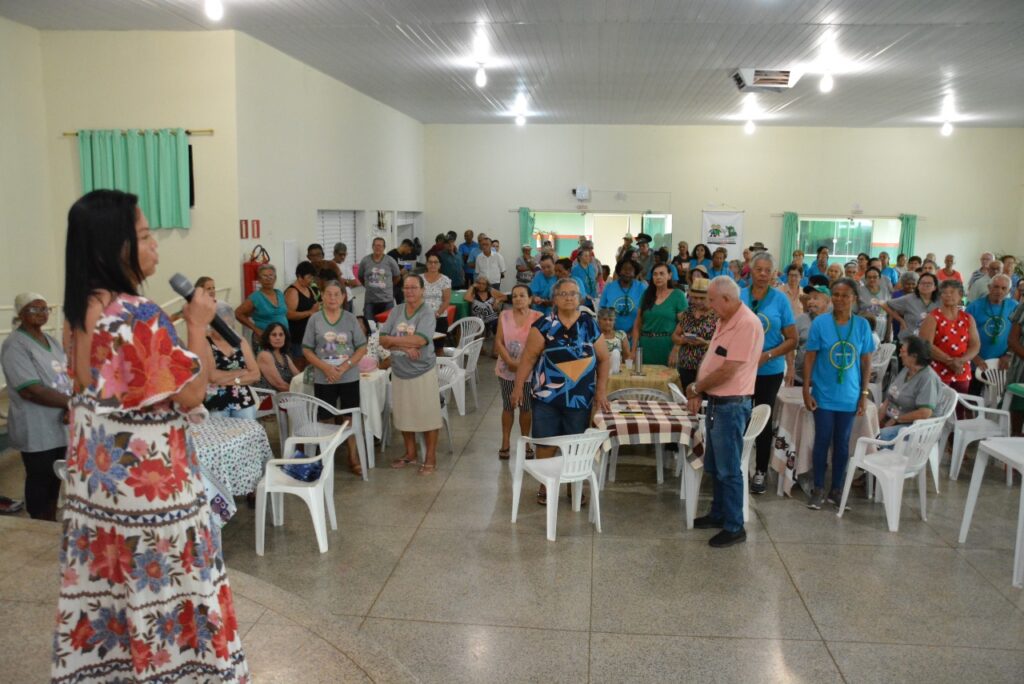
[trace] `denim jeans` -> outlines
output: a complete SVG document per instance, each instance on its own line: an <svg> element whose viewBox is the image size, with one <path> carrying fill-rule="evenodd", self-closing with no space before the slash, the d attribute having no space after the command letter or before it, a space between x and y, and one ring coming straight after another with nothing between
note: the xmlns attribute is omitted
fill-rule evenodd
<svg viewBox="0 0 1024 684"><path fill-rule="evenodd" d="M911 424L900 424L881 428L878 438L879 440L888 441L895 439L898 434L907 428L911 426Z"/></svg>
<svg viewBox="0 0 1024 684"><path fill-rule="evenodd" d="M744 529L743 512L743 489L746 485L742 476L740 465L743 445L743 436L750 418L752 408L750 398L743 401L719 404L709 401L706 417L706 444L704 462L704 471L714 478L713 498L709 515L713 518L722 520L724 529L729 532L736 532Z"/></svg>
<svg viewBox="0 0 1024 684"><path fill-rule="evenodd" d="M255 420L258 406L254 405L244 408L232 408L216 411L210 411L210 416L214 417L233 418Z"/></svg>
<svg viewBox="0 0 1024 684"><path fill-rule="evenodd" d="M814 411L815 435L813 446L814 484L815 489L823 489L828 460L828 453L831 445L832 451L832 489L838 489L843 487L846 469L849 457L849 443L856 412L835 411L819 408Z"/></svg>

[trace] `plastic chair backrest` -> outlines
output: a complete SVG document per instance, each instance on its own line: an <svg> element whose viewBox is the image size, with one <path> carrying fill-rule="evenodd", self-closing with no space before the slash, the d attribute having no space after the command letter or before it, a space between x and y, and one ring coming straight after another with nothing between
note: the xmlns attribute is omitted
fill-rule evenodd
<svg viewBox="0 0 1024 684"><path fill-rule="evenodd" d="M608 401L671 401L671 397L660 390L647 388L627 388L611 392L608 396Z"/></svg>
<svg viewBox="0 0 1024 684"><path fill-rule="evenodd" d="M915 421L910 427L902 431L898 437L899 441L894 445L894 452L901 455L907 459L905 470L910 473L915 473L927 465L933 448L939 439L945 422L945 418L933 418Z"/></svg>
<svg viewBox="0 0 1024 684"><path fill-rule="evenodd" d="M457 381L458 367L452 363L442 362L437 363L437 374L441 393L443 393L451 388Z"/></svg>
<svg viewBox="0 0 1024 684"><path fill-rule="evenodd" d="M467 346L471 342L483 334L485 326L483 320L477 317L467 317L459 320L450 328L449 332L453 334L457 331L461 331L456 348L460 349Z"/></svg>
<svg viewBox="0 0 1024 684"><path fill-rule="evenodd" d="M979 370L976 374L978 378L985 386L984 394L987 406L994 407L998 406L1001 401L1006 390L1007 378L1007 370L998 368L999 359L993 359L985 361L988 366L985 370Z"/></svg>
<svg viewBox="0 0 1024 684"><path fill-rule="evenodd" d="M942 385L939 392L939 396L934 417L940 418L944 421L950 418L954 413L957 403L957 392L947 385Z"/></svg>
<svg viewBox="0 0 1024 684"><path fill-rule="evenodd" d="M674 383L666 383L672 395L672 398L678 403L687 403L687 401L684 392Z"/></svg>
<svg viewBox="0 0 1024 684"><path fill-rule="evenodd" d="M608 439L610 433L606 430L597 430L592 428L587 430L582 434L568 435L561 438L558 447L563 458L562 471L560 478L561 482L569 482L583 480L590 476L596 455L602 443Z"/></svg>
<svg viewBox="0 0 1024 684"><path fill-rule="evenodd" d="M765 429L771 414L771 407L767 404L763 404L753 407L751 417L743 438L744 442L752 441Z"/></svg>
<svg viewBox="0 0 1024 684"><path fill-rule="evenodd" d="M475 372L484 340L482 339L476 339L465 346L465 364L464 369L468 375Z"/></svg>
<svg viewBox="0 0 1024 684"><path fill-rule="evenodd" d="M896 349L896 345L892 343L881 343L872 355L871 366L873 370L885 370L889 364Z"/></svg>
<svg viewBox="0 0 1024 684"><path fill-rule="evenodd" d="M275 411L280 417L282 408L287 418L288 434L281 434L282 444L289 435L295 434L299 429L317 422L318 408L331 409L329 405L322 401L308 395L288 392L282 392L274 395L274 403ZM286 423L278 422L282 426ZM289 457L283 453L282 457Z"/></svg>

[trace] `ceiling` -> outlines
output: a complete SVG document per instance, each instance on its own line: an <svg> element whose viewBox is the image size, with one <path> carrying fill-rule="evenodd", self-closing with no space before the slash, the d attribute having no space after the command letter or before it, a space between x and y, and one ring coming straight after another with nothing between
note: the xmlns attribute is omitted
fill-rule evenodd
<svg viewBox="0 0 1024 684"><path fill-rule="evenodd" d="M959 126L1024 127L1024 0L224 0L225 18L217 23L205 18L201 0L0 0L0 16L44 30L240 30L425 123L509 123L512 100L520 90L528 95L529 120L544 123L631 124L729 124L754 118L762 125L875 127L937 125L946 117ZM742 111L744 99L729 78L736 67L786 68L806 64L809 73L785 93L758 95L759 114ZM482 21L493 55L486 88L475 87L472 43ZM827 95L818 91L822 40L831 31L841 61L831 63L836 87ZM953 111L942 114L944 102L951 94Z"/></svg>

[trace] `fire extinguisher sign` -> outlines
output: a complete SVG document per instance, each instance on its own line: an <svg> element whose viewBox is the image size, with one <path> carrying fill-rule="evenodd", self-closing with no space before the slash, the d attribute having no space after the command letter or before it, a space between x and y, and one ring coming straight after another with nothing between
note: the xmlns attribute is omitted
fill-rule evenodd
<svg viewBox="0 0 1024 684"><path fill-rule="evenodd" d="M239 221L240 231L240 239L248 239L249 235L249 221L246 219L242 219Z"/></svg>
<svg viewBox="0 0 1024 684"><path fill-rule="evenodd" d="M254 219L251 221L252 227L252 239L259 239L261 231L260 224L261 223L259 219Z"/></svg>

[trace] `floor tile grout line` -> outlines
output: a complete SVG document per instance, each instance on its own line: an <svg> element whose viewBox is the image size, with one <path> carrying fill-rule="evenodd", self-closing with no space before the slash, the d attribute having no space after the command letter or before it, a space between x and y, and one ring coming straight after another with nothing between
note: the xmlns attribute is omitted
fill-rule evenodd
<svg viewBox="0 0 1024 684"><path fill-rule="evenodd" d="M772 546L783 567L792 586L820 638L821 642L833 663L842 681L847 682L846 678L835 656L832 652L800 589L796 582L790 569L773 538L764 516L756 507L751 506ZM743 486L750 486L745 482Z"/></svg>
<svg viewBox="0 0 1024 684"><path fill-rule="evenodd" d="M954 549L959 557L975 572L979 575L1001 596L1018 612L1024 613L1024 606L1019 605L1003 592L1000 586L996 584L994 579L989 577L977 566L972 562L968 556L962 553L962 549ZM1015 552L1011 551L1011 556Z"/></svg>
<svg viewBox="0 0 1024 684"><path fill-rule="evenodd" d="M409 539L405 545L367 610L357 630L361 630L376 604L385 590L402 560L417 537L421 529L423 529L423 524L444 488L445 484L450 480L455 469L465 450L464 446L457 454L452 463L452 467L448 470L444 480L427 507ZM470 441L480 429L480 425L487 410L481 410L478 393L477 409L475 412L480 414L480 419L473 431ZM491 402L492 405L495 397L492 397ZM439 472L435 469L435 475ZM487 409L491 408L489 403Z"/></svg>

